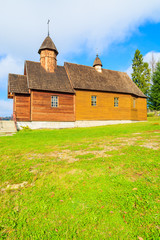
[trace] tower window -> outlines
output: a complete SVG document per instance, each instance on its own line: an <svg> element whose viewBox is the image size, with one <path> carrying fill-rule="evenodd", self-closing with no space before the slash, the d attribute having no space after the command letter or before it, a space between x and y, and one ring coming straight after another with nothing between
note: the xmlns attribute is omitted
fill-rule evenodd
<svg viewBox="0 0 160 240"><path fill-rule="evenodd" d="M97 104L97 96L91 96L91 106L96 106Z"/></svg>
<svg viewBox="0 0 160 240"><path fill-rule="evenodd" d="M51 107L56 107L57 109L58 105L58 96L51 96Z"/></svg>
<svg viewBox="0 0 160 240"><path fill-rule="evenodd" d="M114 107L118 107L119 103L119 99L120 98L116 97L114 99Z"/></svg>

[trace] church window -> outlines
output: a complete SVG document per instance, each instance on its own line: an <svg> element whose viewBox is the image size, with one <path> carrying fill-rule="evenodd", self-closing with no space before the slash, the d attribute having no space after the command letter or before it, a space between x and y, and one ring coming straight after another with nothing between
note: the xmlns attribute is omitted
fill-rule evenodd
<svg viewBox="0 0 160 240"><path fill-rule="evenodd" d="M58 96L51 96L51 107L56 107L57 109L58 105Z"/></svg>
<svg viewBox="0 0 160 240"><path fill-rule="evenodd" d="M133 98L133 108L136 108L136 98Z"/></svg>
<svg viewBox="0 0 160 240"><path fill-rule="evenodd" d="M97 96L91 96L91 106L96 106L97 104Z"/></svg>
<svg viewBox="0 0 160 240"><path fill-rule="evenodd" d="M116 97L114 99L114 107L118 107L119 103L119 99L120 98Z"/></svg>

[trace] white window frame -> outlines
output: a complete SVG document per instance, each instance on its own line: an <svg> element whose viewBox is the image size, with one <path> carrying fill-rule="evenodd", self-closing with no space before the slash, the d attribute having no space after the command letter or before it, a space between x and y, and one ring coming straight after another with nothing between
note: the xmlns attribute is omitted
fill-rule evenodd
<svg viewBox="0 0 160 240"><path fill-rule="evenodd" d="M119 107L119 97L114 97L114 107Z"/></svg>
<svg viewBox="0 0 160 240"><path fill-rule="evenodd" d="M57 95L53 95L52 97L51 95L51 107L54 108L58 108L59 104L59 97Z"/></svg>
<svg viewBox="0 0 160 240"><path fill-rule="evenodd" d="M96 95L92 95L91 98L91 106L97 106L97 96Z"/></svg>

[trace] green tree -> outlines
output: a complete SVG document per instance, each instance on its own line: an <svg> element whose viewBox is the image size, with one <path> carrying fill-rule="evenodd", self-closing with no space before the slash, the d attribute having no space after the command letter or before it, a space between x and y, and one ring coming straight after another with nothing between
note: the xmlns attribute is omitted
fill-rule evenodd
<svg viewBox="0 0 160 240"><path fill-rule="evenodd" d="M158 62L156 66L155 73L154 71L152 79L153 83L151 87L149 99L149 107L153 110L160 110L160 62Z"/></svg>
<svg viewBox="0 0 160 240"><path fill-rule="evenodd" d="M132 63L133 61L132 65L133 73L130 75L132 75L132 79L135 84L139 87L144 94L148 95L150 87L151 73L151 69L150 71L149 65L148 63L143 61L143 56L138 49L135 52L134 59L133 57Z"/></svg>

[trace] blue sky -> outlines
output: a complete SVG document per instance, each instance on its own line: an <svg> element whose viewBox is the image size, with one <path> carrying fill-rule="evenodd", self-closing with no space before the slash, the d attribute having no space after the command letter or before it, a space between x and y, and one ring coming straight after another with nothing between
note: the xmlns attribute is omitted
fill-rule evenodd
<svg viewBox="0 0 160 240"><path fill-rule="evenodd" d="M112 0L112 2L108 0L101 0L97 1L93 0L53 0L45 0L47 1L37 0L6 0L1 3L0 28L1 37L0 38L0 116L12 115L12 100L7 100L7 87L8 73L12 73L23 74L24 61L27 60L39 61L39 54L37 53L40 46L47 34L47 20L50 19L50 35L54 42L59 52L58 59L58 65L63 65L64 61L92 66L97 50L101 59L104 68L128 72L130 75L132 60L135 50L138 48L144 56L144 60L150 63L152 54L152 51L157 62L160 58L160 0L127 0Z"/></svg>

